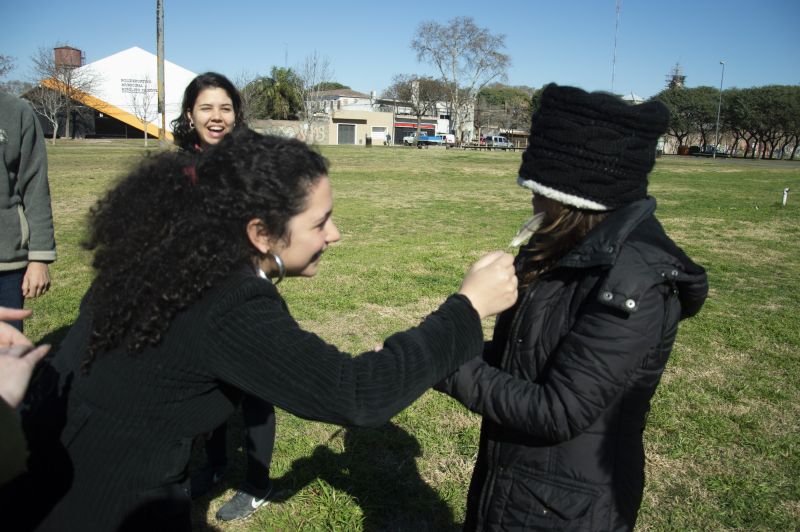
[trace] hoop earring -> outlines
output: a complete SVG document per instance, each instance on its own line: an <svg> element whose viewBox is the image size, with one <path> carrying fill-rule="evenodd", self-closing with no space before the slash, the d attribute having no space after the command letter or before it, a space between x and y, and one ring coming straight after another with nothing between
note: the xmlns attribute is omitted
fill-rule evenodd
<svg viewBox="0 0 800 532"><path fill-rule="evenodd" d="M194 121L190 121L189 126L189 131L194 130L195 126L193 122Z"/></svg>
<svg viewBox="0 0 800 532"><path fill-rule="evenodd" d="M271 253L267 252L274 260L278 267L278 276L277 280L274 280L273 283L275 285L279 284L284 278L286 273L284 261L276 254Z"/></svg>

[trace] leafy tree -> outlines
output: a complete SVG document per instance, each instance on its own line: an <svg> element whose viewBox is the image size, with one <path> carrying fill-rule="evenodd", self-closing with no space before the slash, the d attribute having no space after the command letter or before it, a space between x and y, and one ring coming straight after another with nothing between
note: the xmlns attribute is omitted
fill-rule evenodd
<svg viewBox="0 0 800 532"><path fill-rule="evenodd" d="M784 118L789 99L788 86L770 85L758 88L755 93L754 110L758 117L756 130L761 144L760 158L767 159L767 150L769 153L768 159L772 159L778 146L785 134L785 129L788 123Z"/></svg>
<svg viewBox="0 0 800 532"><path fill-rule="evenodd" d="M325 91L343 89L351 89L351 87L342 84L337 82L331 81L325 81L327 82L322 82L312 87L316 90L321 91Z"/></svg>
<svg viewBox="0 0 800 532"><path fill-rule="evenodd" d="M450 113L459 140L463 140L462 123L480 90L489 83L498 79L505 79L510 60L502 51L505 47L505 36L491 34L488 29L478 27L471 17L455 17L446 26L432 21L422 22L417 28L411 47L416 52L418 60L434 65L439 72L442 80L449 88Z"/></svg>
<svg viewBox="0 0 800 532"><path fill-rule="evenodd" d="M785 158L788 146L793 146L790 157L792 159L797 149L798 135L800 131L800 86L779 86L767 87L773 94L773 102L775 125L778 132L770 153L772 159L776 150L780 153L779 158Z"/></svg>
<svg viewBox="0 0 800 532"><path fill-rule="evenodd" d="M720 125L721 131L726 131L730 134L732 141L733 151L730 155L737 156L736 150L741 140L745 140L749 147L749 135L747 130L744 126L749 112L749 106L746 102L746 92L737 88L730 88L723 91L723 99L725 106L720 118ZM744 155L747 156L747 148Z"/></svg>
<svg viewBox="0 0 800 532"><path fill-rule="evenodd" d="M524 129L530 126L532 98L535 90L528 87L513 87L497 83L484 88L478 93L476 111L476 123L480 126L486 126L493 125L507 129Z"/></svg>
<svg viewBox="0 0 800 532"><path fill-rule="evenodd" d="M250 107L254 118L290 120L297 120L302 110L302 100L300 94L301 81L297 74L290 68L278 67L272 67L269 77L260 77L252 82L253 100Z"/></svg>
<svg viewBox="0 0 800 532"><path fill-rule="evenodd" d="M784 127L784 131L786 135L786 142L781 148L785 158L787 146L793 147L788 158L793 160L797 154L800 141L800 86L788 86L787 91L786 106L783 115L785 122Z"/></svg>
<svg viewBox="0 0 800 532"><path fill-rule="evenodd" d="M682 89L687 92L689 107L689 115L692 122L693 129L700 134L701 140L701 145L708 145L717 140L711 136L716 132L716 117L720 94L718 89L707 86Z"/></svg>
<svg viewBox="0 0 800 532"><path fill-rule="evenodd" d="M743 157L755 158L757 146L759 158L783 157L791 146L791 158L795 155L800 137L800 86L772 85L745 89L730 88L723 93L720 121L720 135L730 134L734 147L743 139L748 144ZM719 102L719 91L710 87L692 88L669 88L654 97L667 105L671 111L670 134L676 137L681 145L690 134L699 133L703 143L708 143L710 132L715 125L716 106Z"/></svg>
<svg viewBox="0 0 800 532"><path fill-rule="evenodd" d="M759 140L759 118L756 109L757 88L749 88L747 89L733 89L727 101L725 119L725 124L746 141L747 145L744 155L745 159L750 152L751 157L755 157L755 150Z"/></svg>
<svg viewBox="0 0 800 532"><path fill-rule="evenodd" d="M676 138L678 146L684 146L687 137L695 131L694 122L692 114L691 95L686 89L678 87L666 89L655 95L652 99L662 102L670 111L670 119L668 127L668 134Z"/></svg>

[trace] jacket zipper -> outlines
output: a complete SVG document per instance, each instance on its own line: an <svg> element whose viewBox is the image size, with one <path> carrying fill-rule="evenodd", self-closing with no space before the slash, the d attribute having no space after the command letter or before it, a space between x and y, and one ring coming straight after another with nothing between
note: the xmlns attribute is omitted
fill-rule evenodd
<svg viewBox="0 0 800 532"><path fill-rule="evenodd" d="M492 442L487 441L487 456L489 476L486 480L485 485L481 492L479 503L479 511L477 515L479 530L483 528L483 519L487 514L488 509L485 507L488 503L489 493L494 491L497 474L498 471L503 472L502 468L498 467L499 457L497 454L496 447ZM505 346L503 354L500 361L500 370L505 367L514 349L519 336L519 331L523 321L522 317L530 304L536 291L535 289L538 279L527 288L522 301L519 306L509 329L509 337Z"/></svg>

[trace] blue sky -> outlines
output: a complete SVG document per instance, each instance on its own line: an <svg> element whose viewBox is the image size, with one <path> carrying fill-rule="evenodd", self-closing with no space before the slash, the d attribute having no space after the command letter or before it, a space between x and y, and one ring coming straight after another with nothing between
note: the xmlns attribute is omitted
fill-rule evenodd
<svg viewBox="0 0 800 532"><path fill-rule="evenodd" d="M345 2L251 0L165 0L165 50L167 59L197 73L211 69L233 77L242 72L267 74L272 66L295 66L315 50L330 60L337 81L363 92L386 89L395 74L436 74L432 67L418 62L409 45L418 24L425 19L445 23L454 16L472 16L478 25L504 37L512 63L507 83L538 87L552 81L593 90L611 90L616 0L527 0L416 2L349 1ZM685 0L658 2L647 0L621 0L613 91L649 97L661 90L672 67L680 62L688 86L720 86L721 60L726 60L724 86L749 87L770 84L800 84L800 0L723 1ZM30 57L40 48L66 43L84 51L88 63L135 45L155 53L155 0L44 0L24 2L8 0L2 8L4 29L0 36L0 54L15 56L17 67L6 79L30 79Z"/></svg>

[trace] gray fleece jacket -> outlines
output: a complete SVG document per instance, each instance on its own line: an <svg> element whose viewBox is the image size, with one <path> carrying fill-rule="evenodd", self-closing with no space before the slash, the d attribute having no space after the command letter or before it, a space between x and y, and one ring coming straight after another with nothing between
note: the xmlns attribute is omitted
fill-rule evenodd
<svg viewBox="0 0 800 532"><path fill-rule="evenodd" d="M23 268L31 261L50 263L57 260L47 170L47 156L41 127L30 105L22 99L0 92L0 155L4 163L0 170L0 271L9 271Z"/></svg>

